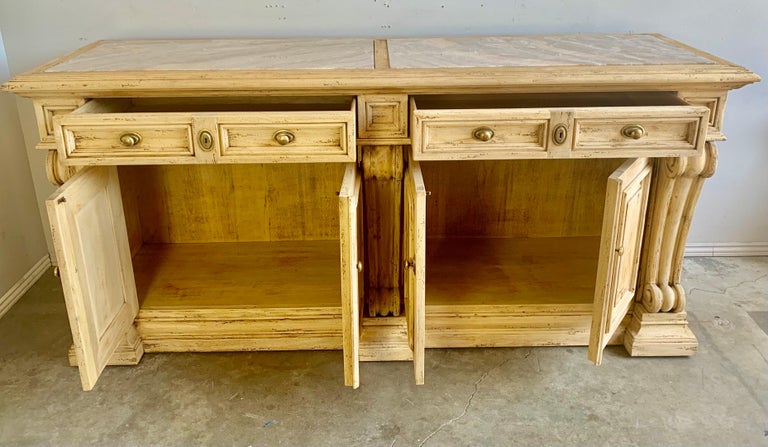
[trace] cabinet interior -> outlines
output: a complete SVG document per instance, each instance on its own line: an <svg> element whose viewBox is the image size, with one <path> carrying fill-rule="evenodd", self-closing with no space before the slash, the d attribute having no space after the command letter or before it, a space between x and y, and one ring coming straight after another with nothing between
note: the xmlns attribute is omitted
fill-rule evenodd
<svg viewBox="0 0 768 447"><path fill-rule="evenodd" d="M593 301L608 177L623 163L623 159L593 159L589 160L529 160L434 162L422 162L421 167L426 188L432 193L427 200L426 305L433 308L445 306L482 306L575 305L574 309L587 310Z"/></svg>
<svg viewBox="0 0 768 447"><path fill-rule="evenodd" d="M295 308L340 307L339 226L338 192L344 175L345 165L340 163L317 163L313 164L262 164L123 166L118 169L139 301L143 312L154 309L259 308Z"/></svg>

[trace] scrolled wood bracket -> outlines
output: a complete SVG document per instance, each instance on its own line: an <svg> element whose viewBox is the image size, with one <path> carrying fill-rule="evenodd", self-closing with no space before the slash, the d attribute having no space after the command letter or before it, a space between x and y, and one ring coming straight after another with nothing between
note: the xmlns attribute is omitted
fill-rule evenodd
<svg viewBox="0 0 768 447"><path fill-rule="evenodd" d="M46 173L48 181L55 186L61 186L78 171L73 167L64 166L60 163L57 150L49 150L46 157Z"/></svg>
<svg viewBox="0 0 768 447"><path fill-rule="evenodd" d="M685 308L685 292L680 281L685 244L696 204L705 179L713 176L717 165L717 146L709 141L701 155L685 158L669 158L657 160L655 180L648 213L643 258L641 262L641 282L637 299L646 312L683 312Z"/></svg>

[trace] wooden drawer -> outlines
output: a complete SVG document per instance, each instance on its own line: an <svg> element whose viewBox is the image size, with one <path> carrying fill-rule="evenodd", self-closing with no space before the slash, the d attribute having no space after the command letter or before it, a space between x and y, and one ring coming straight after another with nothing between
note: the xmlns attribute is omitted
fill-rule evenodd
<svg viewBox="0 0 768 447"><path fill-rule="evenodd" d="M485 95L416 97L411 99L411 107L413 158L419 160L547 158L610 157L640 157L691 156L701 151L705 142L709 110L705 107L689 105L672 93L664 92L641 93L541 94L500 95L491 97Z"/></svg>
<svg viewBox="0 0 768 447"><path fill-rule="evenodd" d="M54 132L61 160L67 165L110 165L133 164L201 163L339 162L356 161L355 138L355 102L350 98L318 98L314 103L288 98L270 99L265 102L245 98L223 102L210 99L96 99L90 101L70 114L54 117Z"/></svg>

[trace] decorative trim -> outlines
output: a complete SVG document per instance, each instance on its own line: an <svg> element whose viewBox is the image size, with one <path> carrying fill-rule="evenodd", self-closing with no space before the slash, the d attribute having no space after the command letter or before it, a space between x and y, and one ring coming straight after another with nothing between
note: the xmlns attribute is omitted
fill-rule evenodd
<svg viewBox="0 0 768 447"><path fill-rule="evenodd" d="M0 318L2 318L11 308L35 283L51 266L51 261L49 256L45 254L35 265L31 267L29 271L0 298Z"/></svg>
<svg viewBox="0 0 768 447"><path fill-rule="evenodd" d="M686 244L684 257L717 257L740 256L768 256L768 242L751 242L747 243L730 242L726 243L690 243Z"/></svg>

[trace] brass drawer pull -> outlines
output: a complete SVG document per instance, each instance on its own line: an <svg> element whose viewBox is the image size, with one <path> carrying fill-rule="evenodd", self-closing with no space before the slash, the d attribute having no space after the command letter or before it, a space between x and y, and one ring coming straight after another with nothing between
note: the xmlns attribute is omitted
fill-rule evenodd
<svg viewBox="0 0 768 447"><path fill-rule="evenodd" d="M210 131L204 130L199 133L198 140L200 144L202 150L206 151L210 151L213 147L214 139L213 141L213 136Z"/></svg>
<svg viewBox="0 0 768 447"><path fill-rule="evenodd" d="M494 132L491 128L487 127L481 127L474 129L473 134L472 134L474 138L480 141L486 142L491 140L494 136Z"/></svg>
<svg viewBox="0 0 768 447"><path fill-rule="evenodd" d="M130 132L123 134L119 137L121 144L127 147L131 147L135 146L140 143L142 139L141 135L135 132Z"/></svg>
<svg viewBox="0 0 768 447"><path fill-rule="evenodd" d="M631 125L624 126L621 130L621 134L627 138L631 138L636 140L641 138L646 135L645 129L640 125L635 124Z"/></svg>
<svg viewBox="0 0 768 447"><path fill-rule="evenodd" d="M290 143L295 140L295 135L291 132L287 130L279 130L273 135L273 139L280 145L286 145Z"/></svg>

